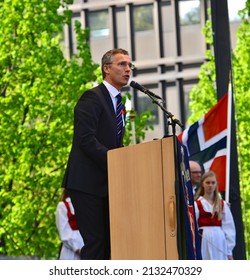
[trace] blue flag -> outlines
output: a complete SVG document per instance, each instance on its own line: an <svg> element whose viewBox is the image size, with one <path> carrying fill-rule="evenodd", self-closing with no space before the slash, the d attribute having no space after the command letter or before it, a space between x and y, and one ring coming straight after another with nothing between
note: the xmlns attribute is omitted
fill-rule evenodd
<svg viewBox="0 0 250 280"><path fill-rule="evenodd" d="M179 174L177 179L178 181L176 193L179 198L179 225L180 229L179 233L181 236L180 240L181 244L181 259L194 260L200 260L203 258L201 256L200 241L198 233L198 229L195 216L194 204L194 200L191 182L190 176L188 155L186 147L177 139L177 169Z"/></svg>

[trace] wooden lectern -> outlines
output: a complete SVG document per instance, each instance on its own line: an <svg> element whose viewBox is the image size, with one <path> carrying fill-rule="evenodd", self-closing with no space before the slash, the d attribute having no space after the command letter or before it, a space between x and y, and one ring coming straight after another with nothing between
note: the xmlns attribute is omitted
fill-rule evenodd
<svg viewBox="0 0 250 280"><path fill-rule="evenodd" d="M111 260L165 260L170 259L174 260L178 259L177 243L176 208L175 186L174 141L173 137L171 137L144 143L108 151L109 192L110 216L111 244Z"/></svg>

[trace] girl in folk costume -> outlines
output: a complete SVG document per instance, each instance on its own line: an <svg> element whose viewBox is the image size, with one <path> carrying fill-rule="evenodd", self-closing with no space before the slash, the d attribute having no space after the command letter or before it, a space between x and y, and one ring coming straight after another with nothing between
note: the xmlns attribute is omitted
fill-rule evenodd
<svg viewBox="0 0 250 280"><path fill-rule="evenodd" d="M84 245L82 237L77 227L75 214L73 206L70 198L67 193L67 189L64 189L62 195L61 200L58 204L56 210L56 224L62 244L60 251L59 260L80 260L80 255L81 249Z"/></svg>
<svg viewBox="0 0 250 280"><path fill-rule="evenodd" d="M210 171L203 174L201 181L200 187L195 197L196 199L194 203L195 209L195 213L201 239L201 252L203 260L233 260L232 251L235 246L236 233L234 221L228 204L221 197L218 191L217 179L215 172Z"/></svg>

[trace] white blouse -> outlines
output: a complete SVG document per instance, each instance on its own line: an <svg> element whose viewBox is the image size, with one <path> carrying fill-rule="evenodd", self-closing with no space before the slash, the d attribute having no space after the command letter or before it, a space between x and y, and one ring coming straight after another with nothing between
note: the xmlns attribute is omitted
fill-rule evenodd
<svg viewBox="0 0 250 280"><path fill-rule="evenodd" d="M232 251L235 246L236 242L236 233L235 226L232 214L227 202L224 201L224 204L222 214L222 226L205 226L198 228L203 230L201 238L201 247L202 259L212 259L216 260L221 259L227 259L227 256L232 255ZM200 200L202 204L204 211L212 213L213 207L205 198L199 196L198 200ZM197 223L198 224L199 215L200 215L198 207L196 201L194 204L195 208L195 212Z"/></svg>
<svg viewBox="0 0 250 280"><path fill-rule="evenodd" d="M62 242L62 247L60 253L59 259L62 260L78 260L80 259L80 255L75 253L78 249L80 250L84 245L84 243L81 235L79 231L80 230L72 230L69 223L67 213L67 209L63 201L60 201L57 206L56 211L56 224L59 234L60 238ZM69 197L67 197L66 200L68 202L70 209L71 213L74 214L74 210L73 206Z"/></svg>

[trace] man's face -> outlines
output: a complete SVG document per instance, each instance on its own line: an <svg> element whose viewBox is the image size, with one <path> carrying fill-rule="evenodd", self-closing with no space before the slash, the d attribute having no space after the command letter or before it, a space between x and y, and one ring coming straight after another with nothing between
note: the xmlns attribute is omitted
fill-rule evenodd
<svg viewBox="0 0 250 280"><path fill-rule="evenodd" d="M200 184L201 179L202 175L202 171L200 165L198 163L194 162L190 162L190 167L191 177L191 181L193 186L196 185Z"/></svg>
<svg viewBox="0 0 250 280"><path fill-rule="evenodd" d="M104 70L106 74L105 80L119 90L124 86L127 85L132 72L132 65L130 57L128 55L120 54L116 54L113 58L112 64L108 64L104 66Z"/></svg>

